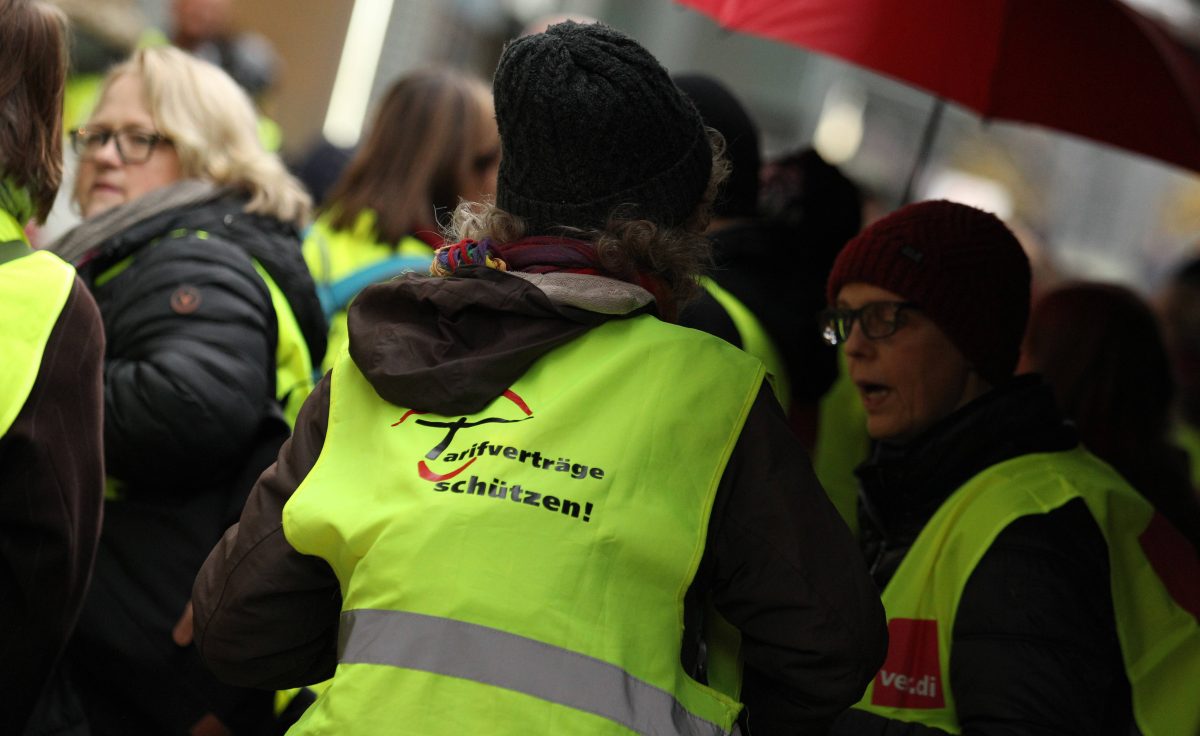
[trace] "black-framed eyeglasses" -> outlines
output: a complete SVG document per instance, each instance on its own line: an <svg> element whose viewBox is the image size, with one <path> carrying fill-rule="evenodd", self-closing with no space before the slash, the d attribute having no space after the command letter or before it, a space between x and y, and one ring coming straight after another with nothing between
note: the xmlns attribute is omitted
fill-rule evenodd
<svg viewBox="0 0 1200 736"><path fill-rule="evenodd" d="M913 302L880 301L868 303L857 309L839 308L831 308L821 311L819 318L823 338L829 345L838 345L846 341L855 322L859 322L863 335L870 339L880 339L893 335L902 324L901 315L905 309L916 309L920 306Z"/></svg>
<svg viewBox="0 0 1200 736"><path fill-rule="evenodd" d="M70 132L73 150L82 158L91 158L108 144L110 139L115 141L117 152L122 162L126 164L137 164L146 162L152 155L157 144L171 142L168 138L159 134L135 130L116 130L80 128Z"/></svg>

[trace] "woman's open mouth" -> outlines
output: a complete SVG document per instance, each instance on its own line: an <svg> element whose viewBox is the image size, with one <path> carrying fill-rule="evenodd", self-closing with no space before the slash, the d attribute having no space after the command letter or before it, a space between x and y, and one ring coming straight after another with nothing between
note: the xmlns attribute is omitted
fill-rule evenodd
<svg viewBox="0 0 1200 736"><path fill-rule="evenodd" d="M861 400L868 411L877 406L885 400L890 393L891 388L883 384L865 381L856 381L855 384L859 391Z"/></svg>

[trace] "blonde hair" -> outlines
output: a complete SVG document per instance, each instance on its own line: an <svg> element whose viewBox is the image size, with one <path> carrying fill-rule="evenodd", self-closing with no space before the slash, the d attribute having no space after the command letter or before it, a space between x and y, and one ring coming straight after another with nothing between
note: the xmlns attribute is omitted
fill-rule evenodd
<svg viewBox="0 0 1200 736"><path fill-rule="evenodd" d="M140 79L150 114L158 131L172 142L179 159L183 175L242 190L251 197L245 211L270 215L287 222L306 223L311 213L311 198L297 179L290 174L278 156L264 149L258 137L256 112L247 94L221 68L172 47L152 47L138 50L126 61L116 66L107 74L104 90L120 75L133 74Z"/></svg>

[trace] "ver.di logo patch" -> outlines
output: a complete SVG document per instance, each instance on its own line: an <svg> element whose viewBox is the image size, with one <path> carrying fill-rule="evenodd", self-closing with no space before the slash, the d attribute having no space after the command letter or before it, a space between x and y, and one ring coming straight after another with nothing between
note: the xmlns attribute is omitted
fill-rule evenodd
<svg viewBox="0 0 1200 736"><path fill-rule="evenodd" d="M874 679L871 703L877 705L911 709L936 709L945 707L939 654L938 621L934 619L895 618L888 621L889 646L886 660Z"/></svg>

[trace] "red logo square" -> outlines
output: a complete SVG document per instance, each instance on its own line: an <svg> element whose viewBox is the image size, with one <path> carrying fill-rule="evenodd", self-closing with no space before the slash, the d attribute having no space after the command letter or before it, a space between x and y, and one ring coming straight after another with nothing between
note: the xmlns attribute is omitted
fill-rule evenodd
<svg viewBox="0 0 1200 736"><path fill-rule="evenodd" d="M932 709L945 707L943 680L940 668L937 620L896 618L889 621L889 647L887 659L875 678L872 699L874 705L913 709Z"/></svg>

